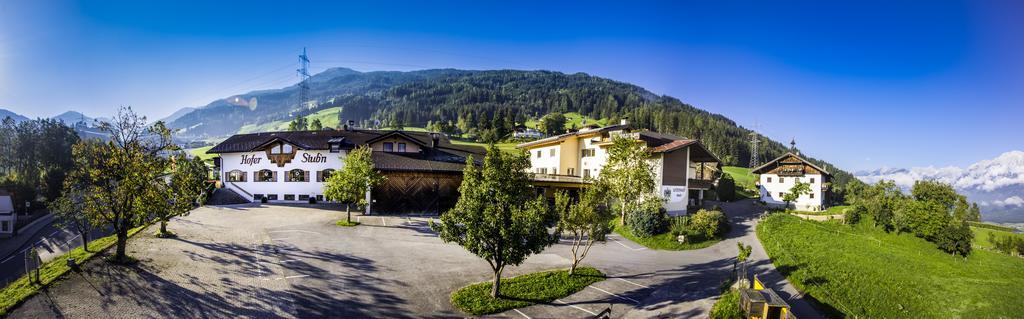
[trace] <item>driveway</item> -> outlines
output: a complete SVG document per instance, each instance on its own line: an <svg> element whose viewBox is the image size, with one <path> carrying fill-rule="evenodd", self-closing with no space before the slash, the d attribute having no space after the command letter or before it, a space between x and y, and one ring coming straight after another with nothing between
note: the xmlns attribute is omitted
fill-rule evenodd
<svg viewBox="0 0 1024 319"><path fill-rule="evenodd" d="M333 226L333 222L345 216L343 211L303 206L268 206L244 205L228 207L205 207L172 222L170 228L181 236L176 239L154 238L149 230L130 241L129 253L141 261L133 267L116 267L97 260L87 265L85 272L71 275L62 283L36 296L11 313L11 318L92 317L181 317L204 318L245 317L276 318L388 318L465 317L448 302L450 293L461 286L491 279L488 264L455 244L445 244L428 228L426 218L365 216L357 217L364 225L352 228ZM771 267L753 234L754 210L749 201L723 205L737 223L727 240L706 249L680 252L651 251L615 235L594 249L583 263L597 267L612 277L550 304L535 305L491 316L498 318L587 318L610 306L614 318L705 317L718 294L718 286L731 273L738 240L755 246L751 269L763 273ZM506 269L505 276L569 266L569 246L561 243L529 258L523 265ZM769 273L763 276L771 287L779 287L784 298L794 296L796 291ZM797 300L790 300L801 319L815 317Z"/></svg>

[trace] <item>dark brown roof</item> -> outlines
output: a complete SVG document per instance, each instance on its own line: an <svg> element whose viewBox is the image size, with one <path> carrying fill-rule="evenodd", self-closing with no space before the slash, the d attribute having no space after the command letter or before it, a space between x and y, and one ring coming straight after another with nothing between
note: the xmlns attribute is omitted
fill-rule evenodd
<svg viewBox="0 0 1024 319"><path fill-rule="evenodd" d="M399 153L383 152L373 152L372 157L375 167L382 171L419 171L442 172L462 172L466 161L465 157L446 156L442 154ZM474 157L475 160L479 160L479 157Z"/></svg>
<svg viewBox="0 0 1024 319"><path fill-rule="evenodd" d="M778 162L788 157L792 157L820 171L825 175L832 176L827 170L821 168L798 155L792 152L788 152L758 167L752 169L751 173L757 174L761 174L765 169Z"/></svg>
<svg viewBox="0 0 1024 319"><path fill-rule="evenodd" d="M682 140L677 140L654 147L650 148L650 152L655 153L667 152L671 151L693 144L697 142L696 140L692 140L680 139Z"/></svg>

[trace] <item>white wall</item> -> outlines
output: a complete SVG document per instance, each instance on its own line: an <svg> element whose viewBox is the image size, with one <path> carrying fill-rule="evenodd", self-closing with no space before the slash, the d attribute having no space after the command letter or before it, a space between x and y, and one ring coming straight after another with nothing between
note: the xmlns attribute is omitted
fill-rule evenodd
<svg viewBox="0 0 1024 319"><path fill-rule="evenodd" d="M278 201L284 202L284 194L294 194L298 202L298 195L323 195L323 183L316 181L317 172L328 168L338 170L342 167L346 152L332 153L326 150L298 150L291 162L279 167L268 159L265 152L227 153L221 155L221 179L226 188L230 188L249 200L253 200L251 194L278 194ZM285 182L287 172L293 169L300 169L309 171L309 180L305 182ZM277 182L256 182L252 173L264 169L268 169L277 172ZM228 182L228 172L236 169L246 172L246 182ZM326 157L326 163L304 163L304 153L314 158L318 154ZM258 163L242 163L242 155L254 157L259 159Z"/></svg>
<svg viewBox="0 0 1024 319"><path fill-rule="evenodd" d="M532 149L530 149L530 155L531 167L530 172L537 173L539 168L547 168L547 174L559 174L558 170L561 170L560 163L560 155L559 144L548 146ZM541 155L538 159L537 152L541 151ZM551 150L554 150L554 155L551 155Z"/></svg>
<svg viewBox="0 0 1024 319"><path fill-rule="evenodd" d="M593 157L580 157L580 169L579 176L583 177L583 170L585 169L590 171L590 177L596 179L600 174L600 172L607 161L608 157L607 147L602 147L595 145L592 140L598 137L591 137L589 138L581 139L580 144L580 150L587 149L593 149L595 154ZM578 156L582 156L582 153L577 155Z"/></svg>
<svg viewBox="0 0 1024 319"><path fill-rule="evenodd" d="M790 176L782 177L782 181L780 184L780 177L775 174L761 174L759 177L761 201L771 205L780 207L786 205L779 193L788 193L798 179L801 182L810 184L811 193L802 195L795 202L791 203L795 209L800 210L816 211L823 209L822 175L816 174L811 174L798 177ZM767 181L771 178L771 182ZM810 182L813 178L813 183Z"/></svg>

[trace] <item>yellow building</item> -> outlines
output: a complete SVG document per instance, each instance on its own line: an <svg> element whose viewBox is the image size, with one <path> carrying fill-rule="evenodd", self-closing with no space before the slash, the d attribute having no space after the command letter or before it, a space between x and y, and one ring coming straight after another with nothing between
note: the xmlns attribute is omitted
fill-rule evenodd
<svg viewBox="0 0 1024 319"><path fill-rule="evenodd" d="M740 298L740 307L747 316L752 319L796 319L791 313L789 305L771 289L765 287L758 277L754 275L753 288L742 288L739 290Z"/></svg>

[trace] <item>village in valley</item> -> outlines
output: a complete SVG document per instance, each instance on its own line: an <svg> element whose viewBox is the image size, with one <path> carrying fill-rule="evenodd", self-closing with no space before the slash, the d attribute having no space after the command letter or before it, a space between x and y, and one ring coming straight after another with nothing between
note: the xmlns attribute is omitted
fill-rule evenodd
<svg viewBox="0 0 1024 319"><path fill-rule="evenodd" d="M117 106L95 119L73 110L48 118L27 109L0 109L0 318L736 318L1014 318L1024 311L1024 300L1013 293L1024 281L1024 223L1015 207L1024 207L1024 153L1010 141L988 140L1003 154L967 167L858 170L843 167L865 165L850 158L832 158L844 123L802 121L825 110L810 108L765 114L771 107L751 107L742 112L710 111L610 76L506 67L421 67L415 55L402 55L411 62L380 64L360 72L342 65L363 60L338 58L337 46L296 47L276 66L260 65L216 97L161 118L150 106ZM454 54L430 49L390 49L440 57ZM350 45L346 49L378 50L376 46ZM242 32L238 39L262 38ZM281 35L265 30L267 40Z"/></svg>

